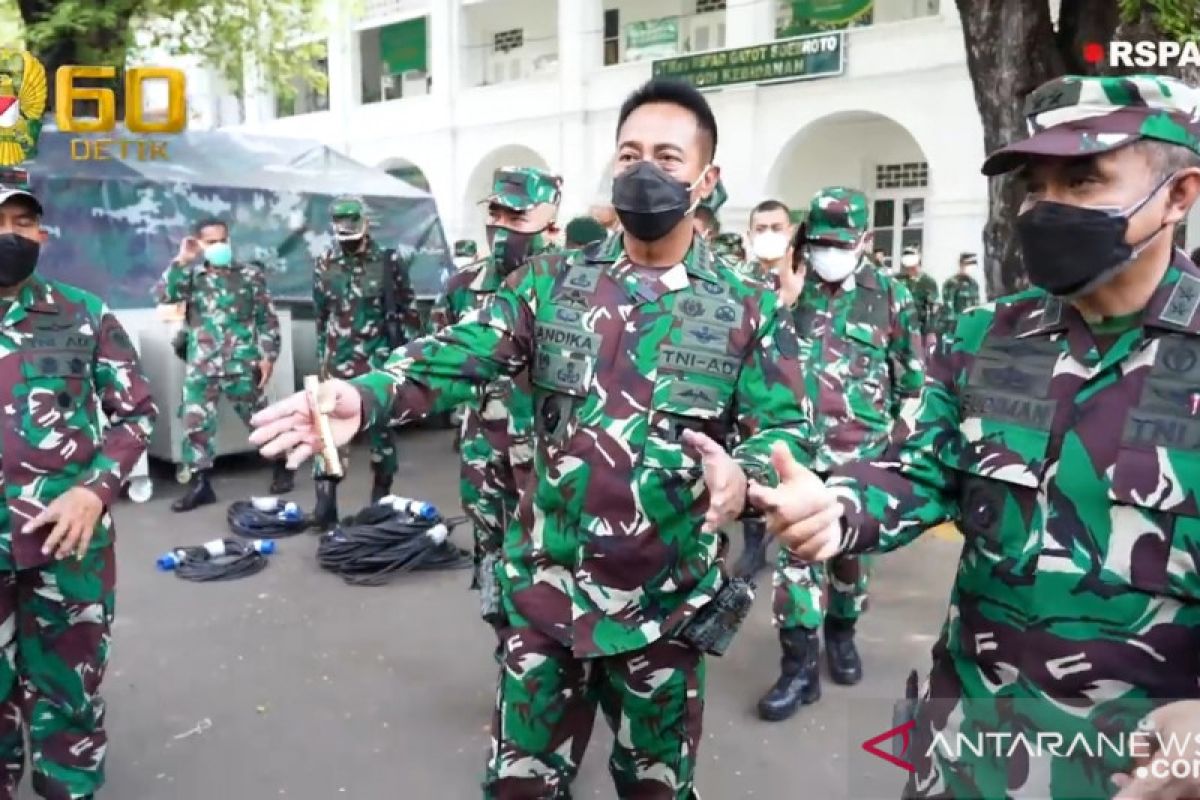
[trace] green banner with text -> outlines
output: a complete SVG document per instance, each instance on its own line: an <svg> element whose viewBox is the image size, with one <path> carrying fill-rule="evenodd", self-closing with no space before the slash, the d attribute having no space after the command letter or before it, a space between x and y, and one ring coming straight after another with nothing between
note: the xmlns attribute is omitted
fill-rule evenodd
<svg viewBox="0 0 1200 800"><path fill-rule="evenodd" d="M659 19L630 23L625 28L626 42L625 61L646 60L673 56L678 52L679 30L679 22L677 16Z"/></svg>
<svg viewBox="0 0 1200 800"><path fill-rule="evenodd" d="M843 29L847 27L871 24L873 15L873 0L792 0L781 4L782 11L777 19L776 36L782 38Z"/></svg>
<svg viewBox="0 0 1200 800"><path fill-rule="evenodd" d="M779 41L769 44L656 60L653 65L653 76L687 81L700 89L747 83L788 82L840 75L844 71L845 37L841 31Z"/></svg>

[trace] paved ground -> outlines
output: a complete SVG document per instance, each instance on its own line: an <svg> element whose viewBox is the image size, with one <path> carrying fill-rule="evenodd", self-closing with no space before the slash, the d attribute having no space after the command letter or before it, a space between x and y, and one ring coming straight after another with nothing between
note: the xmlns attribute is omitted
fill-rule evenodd
<svg viewBox="0 0 1200 800"><path fill-rule="evenodd" d="M441 573L406 579L384 588L352 588L315 567L313 535L283 541L267 572L231 584L191 585L154 570L154 558L174 545L194 544L226 534L224 503L180 516L167 507L182 490L170 480L158 480L153 500L141 506L124 501L118 510L119 580L114 662L106 683L111 737L108 797L123 800L255 800L282 797L298 800L411 798L415 800L478 798L495 677L489 632L479 620L465 573ZM890 704L910 667L924 669L944 612L958 549L952 537L928 536L906 551L887 557L876 571L872 606L860 633L868 677L853 691L827 684L823 701L785 724L763 724L752 711L758 695L773 681L778 657L764 593L729 656L710 662L710 689L698 784L705 798L895 798L902 772L862 752L860 742L891 727ZM400 493L432 499L444 510L456 508L456 465L445 431L413 431L404 435ZM225 502L265 492L268 473L251 459L222 464L215 488ZM610 737L601 720L576 786L576 798L613 796L605 767ZM366 501L365 453L345 487L345 508L354 509ZM294 496L307 507L311 502L310 482L305 478Z"/></svg>

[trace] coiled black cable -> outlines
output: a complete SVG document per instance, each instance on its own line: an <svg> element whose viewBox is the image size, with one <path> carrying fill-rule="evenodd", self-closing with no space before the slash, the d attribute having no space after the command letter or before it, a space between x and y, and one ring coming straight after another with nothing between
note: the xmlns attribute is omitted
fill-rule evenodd
<svg viewBox="0 0 1200 800"><path fill-rule="evenodd" d="M232 539L224 539L223 543L225 552L221 555L213 555L204 547L180 547L173 550L183 558L173 570L179 579L197 582L208 582L241 579L261 572L267 565L267 557L256 550L252 544Z"/></svg>
<svg viewBox="0 0 1200 800"><path fill-rule="evenodd" d="M468 568L472 562L470 554L454 546L447 538L454 528L466 521L466 517L422 519L382 503L365 508L338 527L322 536L318 546L317 557L319 566L342 577L345 582L354 585L377 586L386 584L397 575L418 571Z"/></svg>
<svg viewBox="0 0 1200 800"><path fill-rule="evenodd" d="M252 502L243 500L232 503L227 510L227 521L229 529L236 535L252 539L275 539L293 536L306 531L308 522L303 512L298 512L292 519L281 516L282 509L274 511L263 511L256 508Z"/></svg>

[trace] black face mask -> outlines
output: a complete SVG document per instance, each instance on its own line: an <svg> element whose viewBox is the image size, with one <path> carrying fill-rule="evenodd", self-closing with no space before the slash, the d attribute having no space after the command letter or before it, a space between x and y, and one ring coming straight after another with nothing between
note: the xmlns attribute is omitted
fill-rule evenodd
<svg viewBox="0 0 1200 800"><path fill-rule="evenodd" d="M541 237L544 230L535 232L519 232L497 226L487 226L486 231L492 253L502 274L510 273L522 264L534 251L543 245Z"/></svg>
<svg viewBox="0 0 1200 800"><path fill-rule="evenodd" d="M691 187L673 178L655 164L642 160L613 179L612 203L624 229L639 241L646 242L658 241L667 235L694 209L690 196L692 190L704 178L707 168Z"/></svg>
<svg viewBox="0 0 1200 800"><path fill-rule="evenodd" d="M32 275L36 267L40 251L40 243L14 233L0 234L0 288L10 288L18 285Z"/></svg>
<svg viewBox="0 0 1200 800"><path fill-rule="evenodd" d="M1131 265L1153 238L1166 227L1165 223L1136 245L1126 242L1129 220L1137 212L1172 179L1173 175L1164 179L1147 195L1127 211L1076 206L1050 201L1037 201L1030 210L1018 216L1016 226L1025 266L1031 283L1060 298L1069 299L1085 295L1116 277Z"/></svg>

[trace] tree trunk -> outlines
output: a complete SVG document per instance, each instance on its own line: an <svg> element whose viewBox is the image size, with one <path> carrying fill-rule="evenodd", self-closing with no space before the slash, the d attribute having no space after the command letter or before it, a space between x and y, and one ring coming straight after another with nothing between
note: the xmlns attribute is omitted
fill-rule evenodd
<svg viewBox="0 0 1200 800"><path fill-rule="evenodd" d="M985 149L989 153L1027 134L1023 108L1025 96L1043 82L1063 72L1062 59L1054 45L1054 32L1046 0L956 0L962 22L968 67L984 132ZM1022 197L1020 188L1011 176L990 178L988 219L984 229L984 269L989 297L1017 291L1024 283L1024 273L1015 235L1015 216Z"/></svg>

